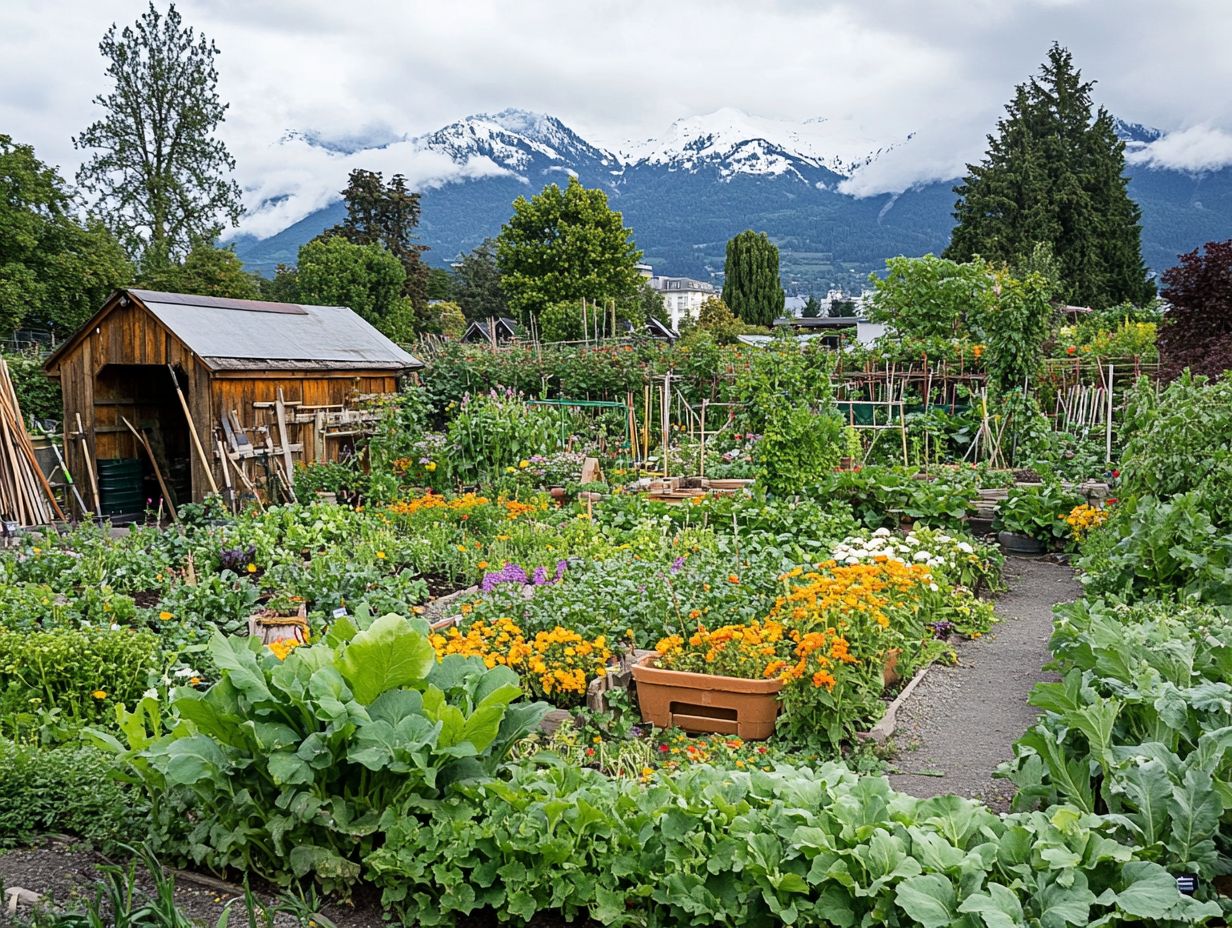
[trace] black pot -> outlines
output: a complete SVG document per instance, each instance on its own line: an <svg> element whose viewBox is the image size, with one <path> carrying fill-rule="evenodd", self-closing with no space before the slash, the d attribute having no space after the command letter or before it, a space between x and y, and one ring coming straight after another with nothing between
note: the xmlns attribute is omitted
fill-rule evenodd
<svg viewBox="0 0 1232 928"><path fill-rule="evenodd" d="M997 540L1006 553L1014 555L1037 555L1045 553L1047 548L1043 542L1031 536L1014 532L1000 531L997 536Z"/></svg>

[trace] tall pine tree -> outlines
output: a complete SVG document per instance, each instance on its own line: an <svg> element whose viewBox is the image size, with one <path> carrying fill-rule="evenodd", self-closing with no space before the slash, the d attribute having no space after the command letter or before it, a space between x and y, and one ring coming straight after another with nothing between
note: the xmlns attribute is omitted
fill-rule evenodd
<svg viewBox="0 0 1232 928"><path fill-rule="evenodd" d="M955 191L959 198L954 213L957 223L944 257L967 262L975 256L1015 266L1028 258L1038 244L1050 246L1059 272L1060 296L1072 303L1103 307L1126 301L1141 302L1154 295L1140 252L1141 211L1128 195L1123 142L1117 138L1113 118L1104 108L1093 109L1091 81L1083 81L1067 50L1054 43L1038 76L1017 87L981 164L968 165L969 174Z"/></svg>
<svg viewBox="0 0 1232 928"><path fill-rule="evenodd" d="M784 309L785 295L780 279L778 251L766 234L745 230L727 243L725 271L722 299L742 321L750 325L769 326Z"/></svg>

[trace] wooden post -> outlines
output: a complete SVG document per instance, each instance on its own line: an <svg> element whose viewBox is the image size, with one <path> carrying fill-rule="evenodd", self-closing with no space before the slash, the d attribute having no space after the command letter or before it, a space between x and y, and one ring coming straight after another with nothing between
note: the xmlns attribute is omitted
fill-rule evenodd
<svg viewBox="0 0 1232 928"><path fill-rule="evenodd" d="M101 511L101 501L99 487L95 471L92 451L79 412L75 412L75 420L77 427L76 440L81 442L81 452L87 473L94 505L94 511L97 516Z"/></svg>
<svg viewBox="0 0 1232 928"><path fill-rule="evenodd" d="M1111 464L1112 458L1113 405L1114 401L1113 394L1114 372L1114 365L1108 364L1107 401L1106 442L1106 462Z"/></svg>
<svg viewBox="0 0 1232 928"><path fill-rule="evenodd" d="M213 474L212 463L206 454L192 416L186 399L180 386L173 366L169 362L167 365L169 372L172 377L176 392L188 424L193 444L204 471L213 494L218 495L218 486Z"/></svg>

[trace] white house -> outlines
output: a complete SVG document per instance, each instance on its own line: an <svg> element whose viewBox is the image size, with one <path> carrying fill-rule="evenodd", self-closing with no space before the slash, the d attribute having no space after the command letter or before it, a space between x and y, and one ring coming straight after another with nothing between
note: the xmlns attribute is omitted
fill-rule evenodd
<svg viewBox="0 0 1232 928"><path fill-rule="evenodd" d="M717 292L714 286L710 283L687 278L654 276L650 280L651 287L662 296L672 329L678 330L682 320L686 318L697 319L702 304L709 298L715 296Z"/></svg>

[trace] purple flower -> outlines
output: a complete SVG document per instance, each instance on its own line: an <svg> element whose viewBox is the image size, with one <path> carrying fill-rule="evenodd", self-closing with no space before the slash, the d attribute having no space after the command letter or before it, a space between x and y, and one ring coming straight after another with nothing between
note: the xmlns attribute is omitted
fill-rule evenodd
<svg viewBox="0 0 1232 928"><path fill-rule="evenodd" d="M531 583L536 586L544 585L547 581L547 576L546 567L540 566L535 568L532 578Z"/></svg>
<svg viewBox="0 0 1232 928"><path fill-rule="evenodd" d="M555 573L555 580L559 581L563 576L568 566L567 561L562 559L557 562Z"/></svg>
<svg viewBox="0 0 1232 928"><path fill-rule="evenodd" d="M672 574L678 573L683 567L686 559L682 556L679 556L673 560L670 570Z"/></svg>

